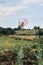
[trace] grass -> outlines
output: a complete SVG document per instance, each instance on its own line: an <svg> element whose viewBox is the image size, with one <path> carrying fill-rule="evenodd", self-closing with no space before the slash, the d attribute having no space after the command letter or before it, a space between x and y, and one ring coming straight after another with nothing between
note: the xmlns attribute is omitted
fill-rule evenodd
<svg viewBox="0 0 43 65"><path fill-rule="evenodd" d="M43 59L41 59L39 63L39 65L43 65Z"/></svg>
<svg viewBox="0 0 43 65"><path fill-rule="evenodd" d="M0 51L6 49L11 50L15 49L18 45L20 45L24 47L25 46L29 47L35 44L37 44L36 41L35 43L33 39L33 41L29 40L28 41L23 39L18 40L20 39L17 38L16 40L15 37L2 36L0 38ZM41 58L40 63L39 65L43 65L43 58L42 60ZM43 39L43 36L39 37L42 39ZM42 43L43 43L43 42L42 41ZM43 47L43 46L42 45L42 47Z"/></svg>
<svg viewBox="0 0 43 65"><path fill-rule="evenodd" d="M17 40L14 38L9 37L5 36L1 36L0 39L0 50L6 49L10 49L8 50L13 49L18 45L22 45L23 46L27 45L27 46L35 44L31 42L33 42L34 41L29 41L21 39L22 40L17 39Z"/></svg>
<svg viewBox="0 0 43 65"><path fill-rule="evenodd" d="M9 37L9 36L0 36L0 50L2 50L2 49L9 49L10 50L10 49L14 49L18 45L26 46L26 45L29 46L30 45L36 44L36 42L34 42L34 40L32 40L33 37L30 36L30 39L26 40L27 38L29 38L29 37L27 37L25 36L25 37L23 36L24 38L26 38L26 39L21 39L19 40L19 38L16 36L16 38L15 37ZM41 36L41 39L43 39L43 36ZM43 40L42 41L41 43L43 43ZM16 38L17 38L17 39ZM30 39L31 39L31 40ZM43 46L42 47L43 47Z"/></svg>
<svg viewBox="0 0 43 65"><path fill-rule="evenodd" d="M27 35L31 35L36 34L36 31L34 30L20 30L22 31L19 30L15 32L17 33L15 34L20 34L24 35L22 34Z"/></svg>

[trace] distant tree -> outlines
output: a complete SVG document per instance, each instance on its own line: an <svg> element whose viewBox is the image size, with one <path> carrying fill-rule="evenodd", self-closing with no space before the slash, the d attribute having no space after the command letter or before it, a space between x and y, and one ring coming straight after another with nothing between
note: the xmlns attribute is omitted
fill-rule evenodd
<svg viewBox="0 0 43 65"><path fill-rule="evenodd" d="M42 29L38 26L36 27L35 25L34 28L37 32L37 30L39 31L35 34L43 35L43 29Z"/></svg>
<svg viewBox="0 0 43 65"><path fill-rule="evenodd" d="M15 30L11 28L9 28L5 29L7 30L7 34L15 34Z"/></svg>
<svg viewBox="0 0 43 65"><path fill-rule="evenodd" d="M40 29L39 31L39 35L43 35L43 29Z"/></svg>
<svg viewBox="0 0 43 65"><path fill-rule="evenodd" d="M37 30L38 29L39 31L40 27L38 26L34 26L34 29Z"/></svg>
<svg viewBox="0 0 43 65"><path fill-rule="evenodd" d="M21 26L18 26L18 30L21 30Z"/></svg>
<svg viewBox="0 0 43 65"><path fill-rule="evenodd" d="M39 34L40 27L38 26L34 26L33 30L34 28L36 32L36 35L40 35Z"/></svg>
<svg viewBox="0 0 43 65"><path fill-rule="evenodd" d="M0 34L8 35L11 34L15 34L15 30L11 28L4 28L0 27Z"/></svg>
<svg viewBox="0 0 43 65"><path fill-rule="evenodd" d="M0 27L0 32L1 34L4 28Z"/></svg>

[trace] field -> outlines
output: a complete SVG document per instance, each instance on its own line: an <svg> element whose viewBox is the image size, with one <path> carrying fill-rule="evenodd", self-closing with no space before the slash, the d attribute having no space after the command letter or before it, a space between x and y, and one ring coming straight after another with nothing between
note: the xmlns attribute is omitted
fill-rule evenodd
<svg viewBox="0 0 43 65"><path fill-rule="evenodd" d="M24 36L18 36L12 35L10 36L1 36L0 39L0 50L6 49L10 49L8 50L14 49L16 45L27 45L28 47L29 43L31 45L35 43L31 43L34 41L31 40L35 38L35 36L26 36L28 37ZM28 40L28 41L27 42L27 40Z"/></svg>
<svg viewBox="0 0 43 65"><path fill-rule="evenodd" d="M15 34L18 35L35 35L36 33L37 32L33 29L34 30L18 30L17 32L17 29Z"/></svg>
<svg viewBox="0 0 43 65"><path fill-rule="evenodd" d="M20 65L38 65L38 63L39 63L39 65L43 65L43 59L41 58L41 59L39 59L40 62L38 62L38 58L39 57L38 54L39 52L38 52L39 50L38 50L38 42L35 35L35 30L34 33L33 33L33 31L30 31L30 32L29 31L24 31L24 32L21 31L22 32L18 31L19 34L17 34L17 30L15 35L7 35L5 36L5 35L2 35L0 36L0 65L19 65L20 64ZM40 49L43 49L43 36L40 36L40 39L39 40L41 45L41 48ZM23 64L22 64L22 62L21 62L21 57L23 61ZM17 55L15 56L15 54ZM14 57L14 59L12 59ZM5 59L3 60L3 58ZM5 58L5 57L7 57ZM15 57L17 57L15 58ZM6 59L7 58L7 60ZM11 59L9 60L9 59ZM15 62L17 62L15 63ZM30 32L31 32L31 33ZM30 34L29 33L30 33ZM32 33L32 34L31 34ZM34 34L34 35L33 34ZM16 51L15 50L16 50ZM43 52L42 53L43 53ZM40 55L40 54L39 55ZM19 55L19 56L18 55ZM15 60L16 60L16 61ZM29 64L30 63L30 64Z"/></svg>

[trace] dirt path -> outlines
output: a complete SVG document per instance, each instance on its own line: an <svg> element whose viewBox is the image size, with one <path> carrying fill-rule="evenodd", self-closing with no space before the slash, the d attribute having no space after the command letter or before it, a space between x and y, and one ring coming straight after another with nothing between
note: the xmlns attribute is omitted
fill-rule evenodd
<svg viewBox="0 0 43 65"><path fill-rule="evenodd" d="M28 39L34 40L33 39L37 36L32 35L28 36L18 35L9 35L9 37L16 38Z"/></svg>

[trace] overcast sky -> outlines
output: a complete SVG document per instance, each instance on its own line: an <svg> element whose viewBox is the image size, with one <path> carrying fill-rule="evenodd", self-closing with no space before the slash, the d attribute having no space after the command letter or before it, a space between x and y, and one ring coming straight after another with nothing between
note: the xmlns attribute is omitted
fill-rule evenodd
<svg viewBox="0 0 43 65"><path fill-rule="evenodd" d="M43 29L43 0L0 0L0 27L10 27L14 28L18 26L18 21L22 19L23 18L27 19L28 21L28 25L24 27L27 28L32 28L36 25L42 27Z"/></svg>

